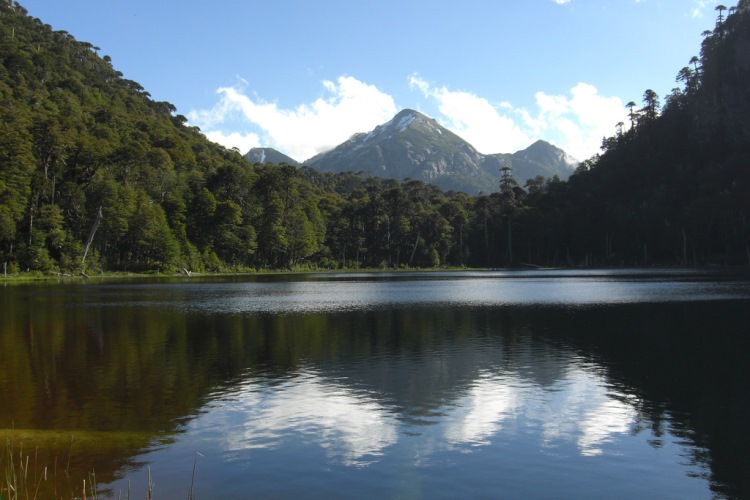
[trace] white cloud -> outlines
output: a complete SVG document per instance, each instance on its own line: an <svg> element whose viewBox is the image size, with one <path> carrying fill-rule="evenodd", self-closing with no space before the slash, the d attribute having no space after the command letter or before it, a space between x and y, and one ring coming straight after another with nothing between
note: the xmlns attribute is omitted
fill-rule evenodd
<svg viewBox="0 0 750 500"><path fill-rule="evenodd" d="M254 133L244 133L237 132L225 133L217 130L205 133L207 138L212 141L223 145L229 148L236 147L242 154L247 153L251 148L261 146L260 137Z"/></svg>
<svg viewBox="0 0 750 500"><path fill-rule="evenodd" d="M439 120L442 125L461 136L481 152L487 154L502 152L510 152L527 147L533 140L515 122L511 117L507 116L499 111L504 105L495 106L486 99L464 91L452 91L445 87L433 88L428 82L416 75L411 75L409 79L410 88L419 90L427 97L433 99L437 102L439 111L442 115Z"/></svg>
<svg viewBox="0 0 750 500"><path fill-rule="evenodd" d="M452 91L445 87L434 87L417 75L412 75L409 79L410 86L437 102L441 116L437 118L445 126L461 136L483 153L510 153L529 146L535 139L544 139L554 144L580 160L588 158L598 152L603 137L613 135L616 123L620 121L626 122L627 111L619 98L601 96L593 85L580 83L571 89L569 95L551 95L541 91L536 93L536 111L530 111L507 103L493 104L485 99L464 91Z"/></svg>
<svg viewBox="0 0 750 500"><path fill-rule="evenodd" d="M570 3L571 0L554 0L555 3L559 5L562 5Z"/></svg>
<svg viewBox="0 0 750 500"><path fill-rule="evenodd" d="M355 133L371 129L393 117L398 111L392 97L382 92L374 86L366 84L352 77L342 76L335 82L323 80L322 84L328 95L320 98L309 104L302 104L293 109L282 109L275 103L269 103L255 96L248 96L242 86L218 88L219 102L210 110L194 110L187 114L191 124L201 127L206 135L227 147L238 147L244 153L251 146L261 144L273 147L301 162L319 153L330 149L343 142ZM251 126L260 130L261 135L250 132L225 131L239 117L245 127Z"/></svg>
<svg viewBox="0 0 750 500"><path fill-rule="evenodd" d="M538 91L536 97L538 112L533 124L537 136L551 141L578 159L585 159L598 152L603 137L613 135L617 122L627 122L627 112L620 98L601 96L595 86L581 82L570 90L570 96L554 96Z"/></svg>
<svg viewBox="0 0 750 500"><path fill-rule="evenodd" d="M243 153L256 146L271 146L299 161L304 161L345 141L355 133L369 131L392 118L398 111L393 98L375 87L348 76L343 76L334 81L321 81L325 95L311 102L287 109L247 92L244 83L218 89L219 100L212 108L188 112L189 123L200 127L209 139L228 147L236 147ZM628 122L627 111L619 98L602 96L594 86L581 82L564 95L555 95L540 91L536 93L534 109L525 109L509 103L494 103L473 93L432 84L415 73L408 78L410 88L419 92L437 106L436 120L462 137L483 153L511 153L527 147L537 139L543 139L554 144L580 160L588 158L598 152L603 137L613 135L618 121Z"/></svg>

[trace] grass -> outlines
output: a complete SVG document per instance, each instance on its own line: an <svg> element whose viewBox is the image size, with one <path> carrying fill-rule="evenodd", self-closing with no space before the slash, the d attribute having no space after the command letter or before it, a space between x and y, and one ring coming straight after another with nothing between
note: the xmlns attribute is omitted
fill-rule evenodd
<svg viewBox="0 0 750 500"><path fill-rule="evenodd" d="M56 459L51 470L49 466L41 466L39 459L39 447L33 449L33 456L24 451L23 444L17 445L15 441L9 437L6 440L6 451L3 455L2 480L0 484L0 500L25 500L50 497L55 498L96 498L96 484L95 475L88 483L88 494L86 478L80 483L80 495L75 493L77 486L77 481L72 481L69 472L69 456L66 468L61 470L58 478L58 463ZM64 477L63 483L67 483L68 494L58 489L58 485Z"/></svg>
<svg viewBox="0 0 750 500"><path fill-rule="evenodd" d="M0 439L5 438L5 452L0 454L0 500L74 499L99 500L103 494L109 499L113 493L99 490L97 476L94 469L87 473L81 473L80 458L93 450L106 454L111 451L121 453L123 449L142 449L149 436L143 433L44 431L30 430L0 429ZM195 500L194 487L198 453L194 464L187 499ZM150 469L147 465L148 473L146 499L152 500L154 485ZM131 494L128 480L128 491L118 493L115 498L129 500ZM53 457L42 450L59 450L60 454ZM73 462L79 462L78 466L70 467Z"/></svg>
<svg viewBox="0 0 750 500"><path fill-rule="evenodd" d="M31 454L25 454L22 446L17 447L9 439L6 443L6 450L0 484L0 500L32 500L52 498L56 499L89 500L100 500L96 474L93 470L82 478L72 478L69 470L70 454L67 460L67 466L61 470L56 459L53 468L46 466L41 466L38 459L38 448L34 450L33 459ZM152 479L150 467L148 467L148 474L146 500L153 500L153 491L154 483ZM187 500L195 500L194 489L195 463ZM128 490L124 495L121 491L116 498L126 500L130 499L129 481Z"/></svg>

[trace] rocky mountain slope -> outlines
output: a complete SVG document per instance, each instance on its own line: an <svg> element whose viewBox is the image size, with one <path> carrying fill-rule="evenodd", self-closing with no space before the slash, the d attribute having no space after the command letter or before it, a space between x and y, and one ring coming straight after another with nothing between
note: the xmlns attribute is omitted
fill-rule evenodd
<svg viewBox="0 0 750 500"><path fill-rule="evenodd" d="M286 164L298 167L302 165L299 162L275 149L268 147L261 148L253 148L243 156L253 164L258 163L263 164L267 163L280 164Z"/></svg>
<svg viewBox="0 0 750 500"><path fill-rule="evenodd" d="M556 175L565 180L576 169L577 161L558 148L543 141L538 141L526 149L512 154L482 155L470 144L432 119L414 110L406 109L397 114L393 119L368 133L358 133L332 150L318 155L308 160L304 164L324 172L335 172L356 171L379 177L399 179L412 178L435 184L447 190L464 191L471 194L497 191L501 167L510 166L517 181L522 184L528 179L540 175L551 177Z"/></svg>

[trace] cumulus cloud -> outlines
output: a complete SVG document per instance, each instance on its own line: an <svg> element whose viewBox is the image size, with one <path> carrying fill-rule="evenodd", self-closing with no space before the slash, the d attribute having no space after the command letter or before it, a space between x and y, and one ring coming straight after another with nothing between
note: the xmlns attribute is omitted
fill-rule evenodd
<svg viewBox="0 0 750 500"><path fill-rule="evenodd" d="M269 102L247 91L243 83L218 89L219 100L212 108L188 112L190 124L199 126L209 139L230 148L237 147L243 154L253 147L271 146L299 161L304 161L345 141L355 133L369 131L392 118L398 111L393 98L376 87L348 76L343 76L334 81L322 81L323 96L311 102L286 109L273 102ZM410 90L423 94L437 110L433 117L446 127L462 137L483 153L511 153L525 148L538 139L549 141L580 160L588 158L598 151L603 137L613 135L617 122L628 122L626 109L620 98L602 96L592 84L580 83L561 96L540 91L535 94L535 104L531 110L503 102L495 103L473 93L431 83L415 73L407 79Z"/></svg>
<svg viewBox="0 0 750 500"><path fill-rule="evenodd" d="M532 123L537 136L546 137L570 154L580 159L588 158L598 151L603 137L613 135L617 122L626 122L627 112L620 98L601 96L595 86L580 82L570 90L570 95L554 96L541 92L536 93L536 103L539 111Z"/></svg>
<svg viewBox="0 0 750 500"><path fill-rule="evenodd" d="M409 77L410 87L436 102L441 116L436 118L445 126L464 138L483 153L509 153L525 148L537 139L543 139L553 143L578 159L586 159L598 151L603 137L613 135L616 123L626 120L627 112L620 98L601 96L593 85L580 83L571 89L569 95L551 95L541 91L536 93L536 109L531 111L505 103L494 104L483 98L467 92L451 90L446 87L435 87L417 75L413 75Z"/></svg>
<svg viewBox="0 0 750 500"><path fill-rule="evenodd" d="M500 106L494 105L486 99L468 92L460 91L452 91L445 87L434 87L417 75L411 75L409 79L410 88L419 90L423 95L436 101L441 117L440 121L442 125L456 133L473 145L478 150L485 154L518 150L527 146L533 141L512 119L499 111Z"/></svg>
<svg viewBox="0 0 750 500"><path fill-rule="evenodd" d="M261 142L259 136L253 132L247 133L233 132L227 133L217 130L205 132L206 137L213 142L219 143L229 148L236 148L243 154L255 147L261 147Z"/></svg>
<svg viewBox="0 0 750 500"><path fill-rule="evenodd" d="M397 110L393 98L375 87L348 76L343 76L334 81L322 81L326 95L309 104L302 104L293 109L282 109L275 103L267 102L256 96L248 96L243 86L225 87L218 89L219 102L210 110L194 110L187 114L192 125L198 125L209 138L227 147L238 147L243 153L254 146L260 144L273 147L302 162L317 154L330 149L343 142L355 133L371 129L393 117ZM237 117L243 122L260 130L260 135L253 132L238 132L229 127L237 127Z"/></svg>

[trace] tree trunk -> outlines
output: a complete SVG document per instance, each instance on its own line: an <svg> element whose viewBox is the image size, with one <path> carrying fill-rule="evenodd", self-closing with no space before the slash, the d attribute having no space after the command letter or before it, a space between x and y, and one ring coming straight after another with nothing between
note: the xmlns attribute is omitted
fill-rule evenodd
<svg viewBox="0 0 750 500"><path fill-rule="evenodd" d="M420 230L418 230L417 235L409 261L409 267L411 267L414 256L419 242L420 234Z"/></svg>
<svg viewBox="0 0 750 500"><path fill-rule="evenodd" d="M485 217L484 226L485 245L486 251L486 256L487 266L489 269L490 265L490 252L489 243L488 226L486 218Z"/></svg>
<svg viewBox="0 0 750 500"><path fill-rule="evenodd" d="M512 239L512 218L508 214L507 219L508 230L506 252L506 259L509 264L512 264L513 260Z"/></svg>
<svg viewBox="0 0 750 500"><path fill-rule="evenodd" d="M461 223L460 228L460 236L459 241L460 239L459 248L459 261L462 266L466 263L464 263L463 250L463 223Z"/></svg>
<svg viewBox="0 0 750 500"><path fill-rule="evenodd" d="M82 258L81 265L81 273L83 274L85 260L96 231L103 217L102 212L102 207L100 206L97 212L96 218L92 226L87 242Z"/></svg>

